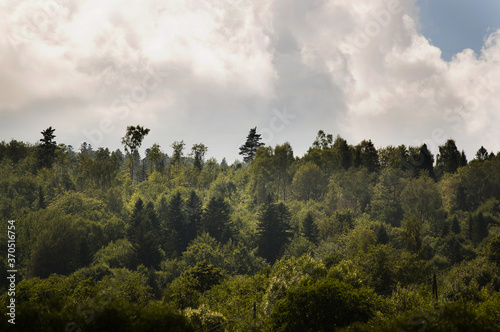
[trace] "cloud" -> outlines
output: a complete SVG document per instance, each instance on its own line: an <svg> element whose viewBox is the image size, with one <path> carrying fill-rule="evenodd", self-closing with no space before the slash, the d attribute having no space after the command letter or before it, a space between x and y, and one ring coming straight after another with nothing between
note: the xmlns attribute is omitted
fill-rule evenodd
<svg viewBox="0 0 500 332"><path fill-rule="evenodd" d="M453 136L467 152L475 152L480 145L492 144L488 149L500 149L498 123L497 110L500 106L499 58L500 31L491 33L479 55L465 49L448 62L442 60L441 51L422 35L415 1L379 0L356 0L348 2L339 0L288 1L282 0L187 0L126 2L86 0L77 2L60 0L36 2L18 2L11 0L1 7L4 19L0 26L1 67L0 86L2 93L0 103L1 139L37 140L39 131L51 125L56 128L61 142L76 145L86 140L94 144L117 148L126 126L139 123L153 129L144 145L158 142L166 149L175 140L185 139L189 145L201 141L209 147L209 155L235 157L250 127L257 126L266 132L267 143L274 144L290 141L299 155L304 153L319 129L344 136L353 144L370 137L377 146L402 143L416 145L426 141L437 153L437 146ZM283 122L276 114L285 110L293 116ZM31 123L22 131L12 126L25 122Z"/></svg>

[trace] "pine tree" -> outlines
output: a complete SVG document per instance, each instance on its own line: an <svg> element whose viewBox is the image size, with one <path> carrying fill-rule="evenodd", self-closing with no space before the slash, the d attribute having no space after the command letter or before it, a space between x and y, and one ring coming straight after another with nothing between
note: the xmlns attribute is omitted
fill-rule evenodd
<svg viewBox="0 0 500 332"><path fill-rule="evenodd" d="M272 203L270 199L260 217L257 230L258 232L258 236L259 254L270 263L274 263L281 253L283 247L289 240L290 235L289 232L289 224L291 217L291 215L288 209L284 203Z"/></svg>
<svg viewBox="0 0 500 332"><path fill-rule="evenodd" d="M484 161L488 159L489 159L488 151L482 146L481 146L479 150L476 153L476 159L480 161Z"/></svg>
<svg viewBox="0 0 500 332"><path fill-rule="evenodd" d="M258 148L264 144L260 142L261 140L261 135L256 133L256 127L255 127L251 129L247 137L246 143L239 148L240 150L239 154L245 156L243 157L244 161L244 162L248 163L252 161L255 157L256 152Z"/></svg>
<svg viewBox="0 0 500 332"><path fill-rule="evenodd" d="M456 146L455 141L449 138L445 144L439 147L439 154L437 157L436 166L439 170L441 175L445 173L455 173L460 166L462 162L462 156L458 150Z"/></svg>
<svg viewBox="0 0 500 332"><path fill-rule="evenodd" d="M418 163L419 164L415 165L419 175L422 170L427 172L430 177L435 180L436 180L436 176L434 170L433 163L434 165L434 159L431 153L428 149L426 144L423 144L420 149L419 154Z"/></svg>
<svg viewBox="0 0 500 332"><path fill-rule="evenodd" d="M456 216L455 215L452 221L451 230L454 234L460 234L461 230L459 222Z"/></svg>
<svg viewBox="0 0 500 332"><path fill-rule="evenodd" d="M53 164L57 147L57 144L54 139L56 137L54 134L55 129L50 127L45 130L41 132L43 138L39 140L41 143L38 147L38 163L39 167L44 167L51 168Z"/></svg>
<svg viewBox="0 0 500 332"><path fill-rule="evenodd" d="M216 196L211 198L206 208L204 209L201 220L201 231L207 233L218 241L224 243L228 241L232 236L231 222L230 217L229 205L225 202L223 196Z"/></svg>
<svg viewBox="0 0 500 332"><path fill-rule="evenodd" d="M139 199L136 203L130 219L130 226L127 231L127 238L132 245L135 253L134 262L135 267L141 264L148 267L158 268L162 259L157 234L154 229L151 221L154 211L151 211L150 208L144 207L143 200ZM155 214L153 218L157 218Z"/></svg>
<svg viewBox="0 0 500 332"><path fill-rule="evenodd" d="M311 212L308 212L306 216L303 221L303 236L313 243L317 244L318 240L318 230L316 225L314 221L314 218Z"/></svg>

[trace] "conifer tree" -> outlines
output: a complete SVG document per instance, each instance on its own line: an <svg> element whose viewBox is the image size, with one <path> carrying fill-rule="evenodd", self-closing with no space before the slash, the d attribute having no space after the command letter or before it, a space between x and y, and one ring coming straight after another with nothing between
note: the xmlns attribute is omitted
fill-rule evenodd
<svg viewBox="0 0 500 332"><path fill-rule="evenodd" d="M291 215L287 207L284 203L272 203L271 199L268 199L266 206L259 219L258 229L258 236L259 254L271 264L275 262L279 257L283 247L289 240L289 224L291 217Z"/></svg>
<svg viewBox="0 0 500 332"><path fill-rule="evenodd" d="M251 129L247 137L247 139L244 145L243 145L239 148L240 150L239 154L245 156L243 157L244 161L244 162L248 163L252 161L255 157L257 149L264 144L260 142L261 140L261 134L257 134L256 131L256 127L255 127Z"/></svg>
<svg viewBox="0 0 500 332"><path fill-rule="evenodd" d="M227 204L222 196L216 196L211 198L208 204L204 210L202 215L201 222L201 231L207 233L218 241L224 243L228 241L232 236L231 222L230 217L229 205Z"/></svg>
<svg viewBox="0 0 500 332"><path fill-rule="evenodd" d="M308 212L306 216L303 221L303 236L313 243L317 244L318 240L318 230L316 225L314 221L314 218L311 212Z"/></svg>

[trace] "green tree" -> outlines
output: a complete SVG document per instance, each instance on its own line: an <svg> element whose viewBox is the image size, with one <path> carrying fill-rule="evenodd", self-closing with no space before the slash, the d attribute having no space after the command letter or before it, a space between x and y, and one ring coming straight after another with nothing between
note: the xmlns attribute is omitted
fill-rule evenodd
<svg viewBox="0 0 500 332"><path fill-rule="evenodd" d="M210 236L214 237L217 241L225 243L231 238L233 233L230 215L230 207L222 196L213 196L210 200L203 212L201 219L201 230L208 233Z"/></svg>
<svg viewBox="0 0 500 332"><path fill-rule="evenodd" d="M194 144L192 148L192 156L194 160L194 164L193 165L195 169L202 170L204 161L204 157L208 149L204 144L200 143L198 144Z"/></svg>
<svg viewBox="0 0 500 332"><path fill-rule="evenodd" d="M483 161L487 160L489 159L489 155L487 150L482 146L481 147L476 153L476 160Z"/></svg>
<svg viewBox="0 0 500 332"><path fill-rule="evenodd" d="M156 143L149 149L149 153L147 155L148 162L150 166L150 172L152 173L153 171L162 172L165 166L165 154L161 151L160 146Z"/></svg>
<svg viewBox="0 0 500 332"><path fill-rule="evenodd" d="M455 173L460 166L462 162L462 157L456 146L455 141L449 138L445 144L439 147L439 153L437 157L436 166L438 171L441 176L447 173Z"/></svg>
<svg viewBox="0 0 500 332"><path fill-rule="evenodd" d="M316 199L320 197L323 193L325 186L325 176L323 172L319 167L319 166L312 162L308 162L300 167L295 174L292 183L293 190L298 199L307 201L311 199Z"/></svg>
<svg viewBox="0 0 500 332"><path fill-rule="evenodd" d="M316 244L318 243L318 229L316 224L315 223L313 215L311 212L308 212L306 216L303 221L303 225L302 228L303 232L303 236L313 243Z"/></svg>
<svg viewBox="0 0 500 332"><path fill-rule="evenodd" d="M286 200L287 195L287 188L291 182L290 175L288 171L294 160L293 151L291 144L287 142L281 145L277 145L274 149L274 156L275 176L277 184L277 188L278 198L282 195L283 200Z"/></svg>
<svg viewBox="0 0 500 332"><path fill-rule="evenodd" d="M270 317L269 330L274 331L288 331L292 332L313 331L333 331L356 322L367 322L374 314L375 309L374 294L366 288L357 289L352 286L334 279L321 279L315 282L308 278L295 287L287 291L285 298L278 301Z"/></svg>
<svg viewBox="0 0 500 332"><path fill-rule="evenodd" d="M179 141L176 141L172 144L173 152L171 160L171 164L174 165L180 166L182 164L183 160L183 152L185 144L183 141L177 142Z"/></svg>
<svg viewBox="0 0 500 332"><path fill-rule="evenodd" d="M247 139L244 145L243 145L239 148L240 150L239 154L244 156L243 158L245 163L249 163L254 159L257 149L265 143L261 143L261 134L257 134L256 131L257 127L255 127L251 129L247 137Z"/></svg>
<svg viewBox="0 0 500 332"><path fill-rule="evenodd" d="M71 218L62 216L56 216L51 220L47 220L47 226L36 236L36 240L32 249L29 264L30 275L45 278L54 273L67 275L84 265L87 261L86 253L83 249L86 247L85 238L85 230L82 226L75 222L71 221Z"/></svg>
<svg viewBox="0 0 500 332"><path fill-rule="evenodd" d="M403 223L403 236L405 245L407 250L413 253L420 254L422 253L422 222L418 218L414 216L410 216L410 217L406 219Z"/></svg>
<svg viewBox="0 0 500 332"><path fill-rule="evenodd" d="M291 215L287 207L284 203L273 203L269 200L259 218L259 222L257 227L259 254L267 260L268 262L273 263L279 258L284 246L288 243L290 237L289 226Z"/></svg>
<svg viewBox="0 0 500 332"><path fill-rule="evenodd" d="M352 154L351 147L347 143L347 141L338 135L337 136L332 147L333 152L337 160L337 164L341 169L347 170L352 164Z"/></svg>
<svg viewBox="0 0 500 332"><path fill-rule="evenodd" d="M158 234L154 229L151 217L154 213L154 209L152 212L149 208L144 207L143 201L139 198L136 203L133 211L130 217L130 224L127 230L127 239L132 244L135 254L135 266L142 264L147 267L152 267L157 269L163 257L159 245Z"/></svg>
<svg viewBox="0 0 500 332"><path fill-rule="evenodd" d="M41 132L43 138L39 140L41 143L38 147L38 163L39 167L51 168L53 164L55 157L57 148L57 144L54 139L56 136L54 135L55 129L50 127L45 130Z"/></svg>
<svg viewBox="0 0 500 332"><path fill-rule="evenodd" d="M369 141L364 140L354 148L355 153L354 158L354 165L358 167L361 166L367 168L369 172L376 172L379 168L379 164L378 153L370 139Z"/></svg>
<svg viewBox="0 0 500 332"><path fill-rule="evenodd" d="M136 126L128 126L125 136L122 139L122 143L128 156L129 164L129 168L132 181L133 179L134 170L137 164L137 159L140 159L138 150L142 144L144 138L151 130L138 125Z"/></svg>

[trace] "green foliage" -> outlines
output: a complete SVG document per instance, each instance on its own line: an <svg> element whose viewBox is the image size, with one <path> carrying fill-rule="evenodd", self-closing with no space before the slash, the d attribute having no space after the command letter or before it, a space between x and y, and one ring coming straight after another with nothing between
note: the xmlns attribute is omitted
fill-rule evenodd
<svg viewBox="0 0 500 332"><path fill-rule="evenodd" d="M306 201L312 199L318 199L323 193L325 186L325 176L322 170L315 163L309 162L298 169L294 176L292 184L294 193L298 199Z"/></svg>
<svg viewBox="0 0 500 332"><path fill-rule="evenodd" d="M289 241L289 224L291 217L290 213L287 207L284 203L275 203L269 202L265 207L259 219L258 229L258 240L259 254L272 264L277 259L282 252L284 245Z"/></svg>
<svg viewBox="0 0 500 332"><path fill-rule="evenodd" d="M244 145L243 145L239 148L240 150L239 154L243 156L244 162L249 163L254 159L257 150L260 146L265 145L261 142L261 134L257 134L256 131L256 127L250 129L247 139Z"/></svg>
<svg viewBox="0 0 500 332"><path fill-rule="evenodd" d="M449 141L440 149L435 177L433 156L425 144L420 147L397 146L376 149L368 139L353 147L345 139L321 132L305 156L295 157L290 143L262 147L256 129L244 154L250 164L219 165L212 157L205 161L206 145L194 144L191 156L183 157L184 142L174 142L171 160L154 143L142 161L138 151L147 130L139 126L129 128L124 138L127 155L83 144L79 151L55 142L52 128L36 146L14 140L0 145L0 220L16 219L16 265L19 277L16 292L20 328L39 330L62 330L68 326L88 330L226 330L230 331L267 330L334 330L351 323L351 330L422 330L498 329L500 202L500 157L481 149L476 159L467 164L466 157ZM437 273L438 301L432 295L432 274ZM7 293L1 294L0 303L6 306ZM46 160L40 153L44 147L50 152ZM0 236L0 245L7 247L7 238ZM4 274L3 292L8 285Z"/></svg>
<svg viewBox="0 0 500 332"><path fill-rule="evenodd" d="M296 286L287 291L284 299L278 301L270 317L269 331L331 331L348 325L354 322L366 322L374 315L374 294L365 288L359 289L333 279L322 279L315 282L309 279L306 279Z"/></svg>

